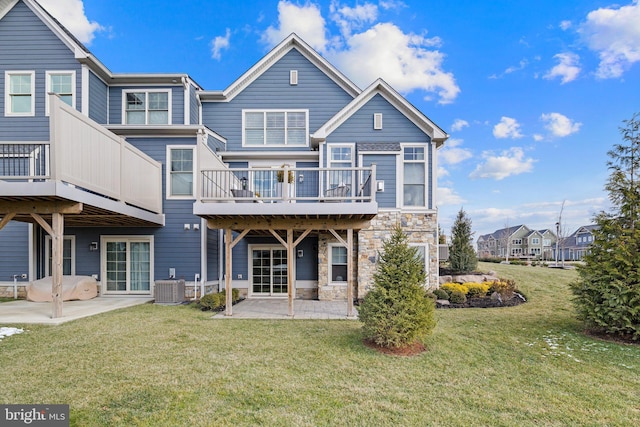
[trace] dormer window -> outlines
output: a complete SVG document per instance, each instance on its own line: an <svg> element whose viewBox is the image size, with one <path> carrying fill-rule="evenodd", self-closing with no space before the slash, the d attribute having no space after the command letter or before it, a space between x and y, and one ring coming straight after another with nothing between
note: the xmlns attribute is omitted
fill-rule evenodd
<svg viewBox="0 0 640 427"><path fill-rule="evenodd" d="M170 93L167 89L157 91L124 91L123 96L124 109L123 120L123 124L136 125L156 125L171 124L170 117Z"/></svg>

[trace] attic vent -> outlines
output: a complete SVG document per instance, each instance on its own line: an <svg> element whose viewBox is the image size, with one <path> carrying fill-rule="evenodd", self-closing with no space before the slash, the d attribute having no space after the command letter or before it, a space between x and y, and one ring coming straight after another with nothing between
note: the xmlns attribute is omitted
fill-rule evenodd
<svg viewBox="0 0 640 427"><path fill-rule="evenodd" d="M297 85L298 83L298 70L290 70L290 85Z"/></svg>
<svg viewBox="0 0 640 427"><path fill-rule="evenodd" d="M382 121L382 113L374 113L374 129L376 130L380 130L383 128Z"/></svg>

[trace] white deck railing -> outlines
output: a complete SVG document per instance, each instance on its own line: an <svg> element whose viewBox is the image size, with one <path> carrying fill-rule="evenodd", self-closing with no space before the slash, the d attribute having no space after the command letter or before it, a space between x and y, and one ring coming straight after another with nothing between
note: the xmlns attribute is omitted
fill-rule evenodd
<svg viewBox="0 0 640 427"><path fill-rule="evenodd" d="M369 202L374 200L375 190L375 166L370 167L334 168L297 168L293 167L275 168L221 168L201 170L200 195L200 202L240 202L259 201L267 203L284 201L309 202L329 201L338 202Z"/></svg>
<svg viewBox="0 0 640 427"><path fill-rule="evenodd" d="M45 143L0 142L0 179L7 181L31 181L56 180L156 213L162 213L162 168L161 164L119 137L62 102L55 96L51 96L50 141Z"/></svg>

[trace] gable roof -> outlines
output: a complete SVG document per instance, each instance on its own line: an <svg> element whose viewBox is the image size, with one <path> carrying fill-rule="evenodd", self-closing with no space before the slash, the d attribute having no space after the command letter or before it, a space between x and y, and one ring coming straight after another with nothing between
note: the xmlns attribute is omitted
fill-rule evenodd
<svg viewBox="0 0 640 427"><path fill-rule="evenodd" d="M108 84L141 84L145 83L160 84L174 84L179 83L184 84L191 83L199 89L201 87L186 74L182 73L152 74L114 74L91 53L87 47L83 44L63 25L35 0L0 0L0 20L21 1L50 29L54 35L74 53L74 57L82 64L86 65L98 76Z"/></svg>
<svg viewBox="0 0 640 427"><path fill-rule="evenodd" d="M588 225L579 227L576 231L569 236L567 237L573 237L580 233L590 233L594 230L596 230L600 228L600 226L598 225L594 224L592 225Z"/></svg>
<svg viewBox="0 0 640 427"><path fill-rule="evenodd" d="M382 79L378 79L362 92L353 100L315 132L311 136L314 141L322 141L355 113L376 95L380 95L412 122L435 142L437 147L442 146L449 135L403 97Z"/></svg>
<svg viewBox="0 0 640 427"><path fill-rule="evenodd" d="M323 72L344 90L354 98L362 91L342 73L314 50L295 33L291 33L289 36L276 46L265 56L223 91L202 91L198 92L198 96L203 101L218 102L226 102L230 101L264 73L268 69L293 49L295 49Z"/></svg>
<svg viewBox="0 0 640 427"><path fill-rule="evenodd" d="M21 1L75 54L76 58L80 58L85 57L88 53L87 48L80 42L58 21L51 15L35 0L0 0L0 20L8 13Z"/></svg>

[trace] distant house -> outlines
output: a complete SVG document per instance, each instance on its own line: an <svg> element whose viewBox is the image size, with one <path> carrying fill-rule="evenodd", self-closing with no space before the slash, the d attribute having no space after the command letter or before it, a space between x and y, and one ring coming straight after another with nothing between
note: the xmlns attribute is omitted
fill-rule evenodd
<svg viewBox="0 0 640 427"><path fill-rule="evenodd" d="M48 276L81 275L97 277L100 295L154 297L156 282L184 278L187 291L237 289L247 298L288 298L291 316L295 298L347 301L348 310L369 291L382 242L399 223L423 258L428 287L438 285L437 202L437 153L449 135L381 78L362 90L298 36L292 33L224 90L205 90L187 74L113 73L34 0L0 0L0 167L0 286L12 284L11 276L25 277L21 284Z"/></svg>
<svg viewBox="0 0 640 427"><path fill-rule="evenodd" d="M563 239L559 242L558 255L558 260L571 261L579 261L589 252L594 240L593 231L598 229L599 225L587 225L580 227L569 236ZM553 251L555 258L555 248L554 246Z"/></svg>
<svg viewBox="0 0 640 427"><path fill-rule="evenodd" d="M500 229L492 233L480 236L477 241L477 253L480 258L487 257L495 257L506 258L507 254L511 257L518 258L551 259L553 253L552 248L555 243L556 238L555 234L548 229L540 230L533 230L524 225L518 225L516 226Z"/></svg>

